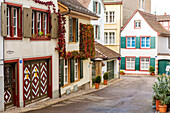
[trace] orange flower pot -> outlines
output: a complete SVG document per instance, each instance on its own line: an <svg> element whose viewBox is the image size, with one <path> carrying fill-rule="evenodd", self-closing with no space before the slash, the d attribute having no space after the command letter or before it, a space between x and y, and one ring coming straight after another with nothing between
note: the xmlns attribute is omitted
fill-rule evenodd
<svg viewBox="0 0 170 113"><path fill-rule="evenodd" d="M162 103L158 100L156 100L156 111L159 111L159 105Z"/></svg>
<svg viewBox="0 0 170 113"><path fill-rule="evenodd" d="M160 105L159 106L159 112L164 113L168 112L167 111L167 105L162 105L164 106Z"/></svg>
<svg viewBox="0 0 170 113"><path fill-rule="evenodd" d="M104 85L107 85L107 80L104 80Z"/></svg>
<svg viewBox="0 0 170 113"><path fill-rule="evenodd" d="M95 83L95 89L99 89L99 83Z"/></svg>

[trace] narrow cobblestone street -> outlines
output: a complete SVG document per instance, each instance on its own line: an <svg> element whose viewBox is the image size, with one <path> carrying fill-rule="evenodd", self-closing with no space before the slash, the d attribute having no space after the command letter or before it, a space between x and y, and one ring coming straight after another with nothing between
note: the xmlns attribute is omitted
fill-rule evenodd
<svg viewBox="0 0 170 113"><path fill-rule="evenodd" d="M58 103L46 108L40 110L34 111L30 111L30 113L45 113L49 112L49 113L53 112L62 113L153 113L154 111L152 108L152 86L154 82L156 77L121 77L125 80L118 83L112 85L108 87L93 93L74 98Z"/></svg>

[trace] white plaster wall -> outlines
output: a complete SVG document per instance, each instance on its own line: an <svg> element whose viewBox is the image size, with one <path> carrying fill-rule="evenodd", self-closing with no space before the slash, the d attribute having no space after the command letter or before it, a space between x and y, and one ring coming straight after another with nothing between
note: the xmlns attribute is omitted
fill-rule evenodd
<svg viewBox="0 0 170 113"><path fill-rule="evenodd" d="M89 82L90 84L91 76L90 78L91 74L90 72L91 68L90 63L90 58L86 60L83 60L83 78L81 79L79 80L81 81L70 83L70 85L63 88L61 88L61 94L65 94L67 89L70 89L72 92L74 90L74 86L78 86L78 87L83 85L84 84L88 83Z"/></svg>
<svg viewBox="0 0 170 113"><path fill-rule="evenodd" d="M59 63L58 59L59 59L58 53L55 49L57 45L57 39L53 39L46 41L32 41L28 38L24 38L24 36L22 40L5 40L5 45L4 49L5 55L5 60L10 60L17 59L24 60L22 59L25 58L32 58L39 57L52 56L52 94L53 98L59 97L58 96L58 87L59 83L58 72L59 72L58 67ZM23 7L34 7L42 9L48 9L46 6L36 3L31 0L16 0L18 1L10 0L6 0L6 2L14 3L23 5ZM19 88L20 92L19 91L20 98L19 96L20 106L23 106L23 61L19 65L19 80L20 84ZM53 0L54 4L55 3L57 11L58 11L57 0ZM11 54L7 51L11 51L12 52ZM50 1L48 0L43 0L46 1ZM52 9L51 10L52 12Z"/></svg>
<svg viewBox="0 0 170 113"><path fill-rule="evenodd" d="M104 44L104 28L105 16L104 12L105 8L104 10L104 5L102 1L103 0L94 0L97 1L99 3L101 3L101 14L97 14L100 18L97 20L91 20L91 24L94 25L100 25L100 39L95 39L95 41L100 42L98 43ZM91 2L89 4L88 8L92 13L93 11L93 0L91 0Z"/></svg>
<svg viewBox="0 0 170 113"><path fill-rule="evenodd" d="M23 5L23 7L28 7L26 8L34 7L42 9L48 9L48 7L44 5L42 5L38 3L36 3L32 0L5 0L5 2L8 2L18 4ZM45 2L49 1L52 1L55 5L56 11L58 11L58 7L57 0L40 0ZM53 12L52 8L51 11Z"/></svg>
<svg viewBox="0 0 170 113"><path fill-rule="evenodd" d="M121 33L121 37L132 36L140 37L141 36L154 36L156 39L156 49L127 49L121 48L121 55L122 57L129 56L137 56L135 57L144 56L148 56L153 57L157 56L157 44L158 40L157 36L157 32L156 32L151 28L140 14L140 13L137 12L129 22L122 32ZM137 20L141 20L141 29L134 29L134 21Z"/></svg>
<svg viewBox="0 0 170 113"><path fill-rule="evenodd" d="M168 37L158 37L158 53L170 53L170 49L168 47Z"/></svg>

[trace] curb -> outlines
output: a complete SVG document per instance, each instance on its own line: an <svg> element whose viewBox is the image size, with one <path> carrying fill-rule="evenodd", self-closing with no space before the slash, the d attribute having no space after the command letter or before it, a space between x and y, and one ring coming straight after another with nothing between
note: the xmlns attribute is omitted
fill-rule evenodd
<svg viewBox="0 0 170 113"><path fill-rule="evenodd" d="M103 86L99 88L101 89L96 89L92 88L88 90L90 91L85 91L84 89L82 93L75 94L74 96L74 94L69 96L69 95L65 97L61 98L54 99L50 99L43 101L41 105L36 105L35 108L30 107L32 108L27 107L21 108L13 108L8 110L2 113L22 113L32 111L37 110L48 107L54 104L56 104L63 101L73 98L81 96L87 94L94 92L99 91L110 86L110 85L115 84L124 80L125 79L118 79L114 80L111 80L107 82L110 84L106 85L100 85ZM38 102L36 103L41 103L39 102Z"/></svg>

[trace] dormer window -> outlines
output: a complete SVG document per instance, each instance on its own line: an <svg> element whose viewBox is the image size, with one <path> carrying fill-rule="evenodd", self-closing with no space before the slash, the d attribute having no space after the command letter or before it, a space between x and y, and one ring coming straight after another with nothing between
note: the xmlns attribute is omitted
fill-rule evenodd
<svg viewBox="0 0 170 113"><path fill-rule="evenodd" d="M141 20L135 20L134 25L135 23L134 28L136 29L140 29L141 27Z"/></svg>

